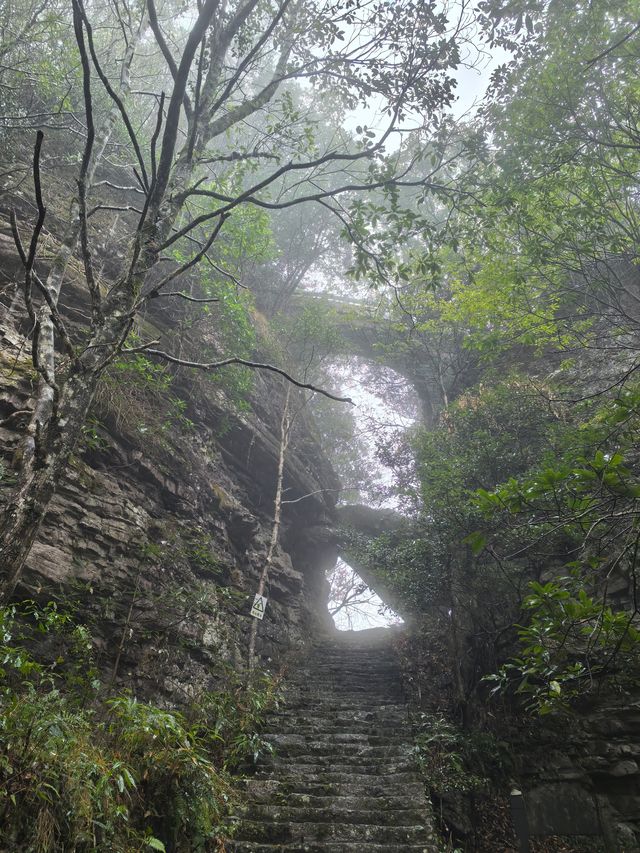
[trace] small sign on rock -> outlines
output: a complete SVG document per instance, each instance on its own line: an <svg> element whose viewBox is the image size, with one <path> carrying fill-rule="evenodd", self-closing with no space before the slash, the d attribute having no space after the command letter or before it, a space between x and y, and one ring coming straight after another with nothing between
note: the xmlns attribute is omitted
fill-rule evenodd
<svg viewBox="0 0 640 853"><path fill-rule="evenodd" d="M259 619L263 619L264 613L266 606L267 602L267 598L257 593L255 596L253 604L251 610L251 615Z"/></svg>

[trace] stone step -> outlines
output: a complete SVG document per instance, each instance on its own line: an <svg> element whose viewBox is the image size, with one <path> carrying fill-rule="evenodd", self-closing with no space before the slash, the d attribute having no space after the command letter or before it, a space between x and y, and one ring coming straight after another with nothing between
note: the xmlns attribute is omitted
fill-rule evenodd
<svg viewBox="0 0 640 853"><path fill-rule="evenodd" d="M294 689L306 686L308 687L318 684L343 688L350 685L374 692L379 689L387 687L392 688L399 692L403 691L400 681L396 678L391 678L386 676L377 678L364 674L360 676L355 674L348 674L336 675L331 674L321 675L314 673L310 673L300 679L290 680L284 689ZM307 679L314 678L314 683L310 684Z"/></svg>
<svg viewBox="0 0 640 853"><path fill-rule="evenodd" d="M394 653L388 654L373 655L369 653L358 652L354 654L348 654L342 650L328 649L320 652L316 651L309 653L306 657L299 659L299 668L295 671L299 672L314 668L334 667L340 669L360 668L362 663L366 663L368 669L374 673L379 671L388 670L397 676L398 670L398 658Z"/></svg>
<svg viewBox="0 0 640 853"><path fill-rule="evenodd" d="M360 759L356 757L351 761L336 761L336 756L306 755L295 756L295 762L290 757L274 755L267 765L279 771L286 768L290 774L310 776L317 773L332 774L347 774L359 771L362 775L370 775L375 774L386 777L393 777L399 773L417 772L414 762L408 758L400 758L396 760L381 758L377 760L373 759ZM264 766L268 758L258 760L257 767Z"/></svg>
<svg viewBox="0 0 640 853"><path fill-rule="evenodd" d="M400 726L411 732L411 727L407 713L398 712L373 714L364 712L358 713L351 709L347 711L336 709L322 712L311 710L305 713L303 709L297 709L296 712L280 716L279 721L270 717L263 730L279 730L280 726L287 724L318 726L325 724L338 727L354 726L354 731L371 729L381 727L386 731L391 728L396 729Z"/></svg>
<svg viewBox="0 0 640 853"><path fill-rule="evenodd" d="M329 798L329 802L323 809L304 805L252 804L238 815L250 815L252 820L274 823L331 823L372 825L384 827L401 827L427 824L427 812L418 808L406 808L399 808L387 809L385 801L378 801L378 808L368 809L361 807L354 808Z"/></svg>
<svg viewBox="0 0 640 853"><path fill-rule="evenodd" d="M398 723L389 725L385 727L379 725L374 727L369 724L339 723L333 725L309 724L305 725L291 721L276 727L269 727L262 731L263 736L268 739L273 735L299 735L305 738L321 740L325 738L333 738L335 743L346 742L353 742L363 739L372 744L381 743L408 742L411 738L409 726Z"/></svg>
<svg viewBox="0 0 640 853"><path fill-rule="evenodd" d="M355 667L351 668L337 665L328 665L315 667L311 670L300 672L290 679L289 684L303 684L306 678L312 677L318 682L328 682L347 683L354 681L363 684L391 684L400 687L401 683L396 667L390 667L373 671L368 667Z"/></svg>
<svg viewBox="0 0 640 853"><path fill-rule="evenodd" d="M392 661L381 662L374 666L370 661L362 660L345 662L337 658L333 658L317 662L311 661L297 673L304 673L312 671L314 675L321 677L326 674L335 675L339 677L346 675L365 676L379 679L385 677L395 681L399 681L399 670L396 662ZM298 677L295 673L293 679Z"/></svg>
<svg viewBox="0 0 640 853"><path fill-rule="evenodd" d="M283 726L295 726L296 728L319 729L326 732L335 731L342 731L358 733L379 732L386 734L391 731L412 731L407 715L391 714L372 719L367 719L368 715L363 713L358 715L348 714L333 714L324 717L319 714L293 714L277 717L270 716L266 722L265 728L281 731Z"/></svg>
<svg viewBox="0 0 640 853"><path fill-rule="evenodd" d="M291 796L313 796L321 798L331 798L340 797L365 799L370 798L382 798L391 799L396 797L418 799L424 795L424 784L417 774L399 774L392 780L382 780L378 777L351 773L347 777L328 779L326 775L321 778L292 777L282 776L275 780L272 774L253 776L248 782L247 789L250 793L250 801L263 802L270 790L275 799Z"/></svg>
<svg viewBox="0 0 640 853"><path fill-rule="evenodd" d="M405 704L405 693L395 686L387 684L378 685L350 683L340 684L334 683L319 683L290 686L283 691L286 700L290 701L310 697L325 697L332 700L340 699L344 701L351 699L357 701L367 697L373 704L377 701L394 701L400 704Z"/></svg>
<svg viewBox="0 0 640 853"><path fill-rule="evenodd" d="M387 676L399 681L400 672L397 660L387 657L376 661L367 656L352 657L345 659L335 655L329 655L324 658L312 657L307 658L302 666L291 676L295 678L297 674L311 671L321 673L334 673L339 675L346 672L358 674L368 673L372 678Z"/></svg>
<svg viewBox="0 0 640 853"><path fill-rule="evenodd" d="M412 730L407 719L392 720L384 723L378 722L331 720L324 723L319 719L283 718L278 726L271 722L262 731L263 736L267 737L271 735L292 735L297 734L306 738L335 738L335 743L344 738L358 739L362 738L383 739L387 742L397 740L412 741Z"/></svg>
<svg viewBox="0 0 640 853"><path fill-rule="evenodd" d="M419 781L421 776L412 763L395 764L386 770L384 765L336 763L306 762L292 763L291 759L280 761L276 760L270 765L257 765L256 776L261 779L269 777L286 779L291 785L291 790L302 791L300 786L317 781L323 784L330 784L348 782L350 777L356 776L359 782L367 779L373 782L377 779L384 778L390 792L394 794L405 781Z"/></svg>
<svg viewBox="0 0 640 853"><path fill-rule="evenodd" d="M387 713L407 714L406 703L387 699L381 700L373 699L365 704L359 698L346 698L342 697L338 700L333 697L329 697L325 695L317 698L301 697L297 700L295 705L291 702L281 714L303 714L308 711L313 714L332 713L348 714L352 712L375 717Z"/></svg>
<svg viewBox="0 0 640 853"><path fill-rule="evenodd" d="M412 786L406 786L402 789L402 793L371 796L363 796L361 786L354 786L351 793L346 792L343 787L338 791L337 785L333 795L319 795L304 793L294 793L287 791L278 792L269 786L263 791L252 787L251 796L252 803L265 804L279 804L287 807L306 808L315 809L328 812L333 808L353 811L359 809L378 812L384 809L390 811L402 810L406 809L408 803L419 802L424 799L424 790L422 784L416 784Z"/></svg>
<svg viewBox="0 0 640 853"><path fill-rule="evenodd" d="M255 842L237 841L225 841L225 850L229 853L277 853L282 850L288 853L436 853L440 848L433 844L428 845L422 844L380 844L365 842L357 842L353 843L345 842L324 843L318 844L312 843L274 844L263 844Z"/></svg>
<svg viewBox="0 0 640 853"><path fill-rule="evenodd" d="M303 853L419 853L436 853L438 846L433 838L430 807L413 754L412 737L398 663L393 649L382 641L391 635L375 630L360 637L350 636L344 645L335 638L324 640L306 658L285 687L285 705L269 715L263 736L274 748L274 753L260 759L254 776L246 782L246 805L239 811L237 837L225 848L236 853L256 853L274 851L299 851Z"/></svg>
<svg viewBox="0 0 640 853"><path fill-rule="evenodd" d="M259 769L252 779L261 782L277 780L286 788L292 791L304 793L324 790L328 795L337 791L355 794L359 791L364 795L393 794L397 791L407 790L412 785L422 785L421 777L416 769L380 776L355 772L350 768L348 772L314 767L310 765L303 765L301 774L299 765L285 765L285 771L277 774L266 768ZM312 767L312 773L308 772Z"/></svg>
<svg viewBox="0 0 640 853"><path fill-rule="evenodd" d="M342 651L346 654L359 650L364 650L372 654L379 654L382 649L392 649L393 636L385 629L366 629L362 632L344 632L322 633L315 637L311 650L332 649ZM376 642L372 641L372 634L380 635L375 638Z"/></svg>
<svg viewBox="0 0 640 853"><path fill-rule="evenodd" d="M292 719L300 722L300 724L323 722L353 723L375 725L394 725L401 721L408 723L409 718L406 706L395 703L377 705L372 702L368 703L345 703L335 702L329 703L325 701L321 702L290 704L276 713L271 712L266 721L267 725L275 724L280 725L278 721Z"/></svg>
<svg viewBox="0 0 640 853"><path fill-rule="evenodd" d="M342 681L353 678L364 683L382 683L401 684L401 678L397 666L392 664L374 668L370 663L364 662L351 665L329 662L321 664L312 664L297 672L290 678L289 683L302 683L306 677L312 676L318 680L329 681L333 680Z"/></svg>
<svg viewBox="0 0 640 853"><path fill-rule="evenodd" d="M373 673L386 669L395 669L396 675L398 671L398 659L394 653L377 655L364 652L346 653L342 650L328 649L313 651L306 657L299 660L300 668L296 671L303 671L314 668L333 667L344 669L361 669L363 665Z"/></svg>
<svg viewBox="0 0 640 853"><path fill-rule="evenodd" d="M311 685L284 692L285 701L291 703L315 702L320 701L327 704L334 704L338 701L342 704L361 703L365 701L370 702L375 705L389 704L393 703L400 704L405 704L404 696L396 690L385 688L374 690L367 686L360 687L352 685L337 689L335 685Z"/></svg>
<svg viewBox="0 0 640 853"><path fill-rule="evenodd" d="M388 693L378 693L374 695L368 693L351 690L340 693L326 688L317 690L309 690L293 695L285 694L284 698L290 707L313 708L336 710L370 706L377 710L382 710L387 706L394 706L405 705L404 699L396 694Z"/></svg>
<svg viewBox="0 0 640 853"><path fill-rule="evenodd" d="M276 748L276 757L317 756L327 758L338 756L344 759L350 758L372 760L397 759L408 757L412 752L412 748L406 741L382 745L360 741L350 742L327 740L312 740L296 735L272 735L264 738Z"/></svg>
<svg viewBox="0 0 640 853"><path fill-rule="evenodd" d="M397 827L385 827L378 825L343 823L292 823L272 821L268 822L242 820L236 835L237 840L282 844L307 840L314 843L322 841L373 842L378 844L389 843L419 844L426 843L429 837L429 831L425 825L420 824Z"/></svg>
<svg viewBox="0 0 640 853"><path fill-rule="evenodd" d="M310 727L306 730L300 726L292 726L290 730L283 728L276 732L267 730L263 733L263 737L275 746L280 746L296 744L304 745L312 743L325 743L329 745L340 745L349 746L357 744L372 746L386 746L407 744L409 738L401 733L397 733L397 729L390 728L388 732L374 733L366 731L333 730L329 732L318 727Z"/></svg>

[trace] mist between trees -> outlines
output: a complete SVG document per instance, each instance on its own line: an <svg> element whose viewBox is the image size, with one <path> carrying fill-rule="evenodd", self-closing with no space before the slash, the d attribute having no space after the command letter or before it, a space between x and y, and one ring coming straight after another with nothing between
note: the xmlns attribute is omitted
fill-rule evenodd
<svg viewBox="0 0 640 853"><path fill-rule="evenodd" d="M301 418L308 418L340 478L341 503L390 501L404 517L404 526L369 536L343 529L340 544L403 617L442 612L457 662L456 701L462 714L492 690L534 713L569 712L583 696L637 685L640 476L637 441L640 418L640 302L638 190L640 119L638 2L482 1L472 6L423 0L329 2L37 0L7 0L0 11L0 93L2 304L7 330L1 370L30 377L32 395L24 409L3 408L3 428L20 421L20 442L5 454L2 471L1 596L11 601L49 505L74 457L97 439L102 418L148 434L149 448L175 423L190 429L189 403L175 392L175 378L189 376L242 412L258 372L276 373L292 388L282 422L280 481L274 484L274 549L288 498L281 482L285 455ZM456 87L461 65L480 65L497 49L508 59L493 72L479 107L459 118ZM382 400L378 421L365 427L342 382L350 371ZM373 497L377 464L390 471ZM355 580L341 600L359 593Z"/></svg>

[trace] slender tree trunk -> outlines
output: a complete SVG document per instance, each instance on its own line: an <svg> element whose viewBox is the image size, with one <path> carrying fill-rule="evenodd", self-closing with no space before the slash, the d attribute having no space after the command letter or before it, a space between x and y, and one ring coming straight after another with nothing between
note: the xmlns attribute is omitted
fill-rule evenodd
<svg viewBox="0 0 640 853"><path fill-rule="evenodd" d="M57 307L68 264L76 249L81 231L80 208L78 200L75 196L71 204L68 222L45 281L45 286L54 305ZM35 396L34 410L29 427L26 432L22 454L22 463L27 469L36 451L36 435L46 429L54 407L54 394L52 386L40 375ZM38 313L38 359L48 376L54 379L56 375L55 331L49 306L44 302ZM113 104L96 133L85 180L86 186L90 188L120 114L117 106ZM130 37L122 62L118 94L124 98L130 93L130 71L136 48L147 26L147 19L144 13L137 29Z"/></svg>
<svg viewBox="0 0 640 853"><path fill-rule="evenodd" d="M274 503L274 516L269 546L261 574L257 591L260 596L264 595L267 580L275 549L278 541L281 522L282 504L282 497L285 457L289 441L291 424L290 415L290 402L291 386L287 385L285 400L282 416L279 454ZM249 672L255 667L255 649L257 636L258 618L252 618L248 657Z"/></svg>
<svg viewBox="0 0 640 853"><path fill-rule="evenodd" d="M6 602L12 595L18 582L51 500L66 470L68 461L82 433L107 357L117 354L131 327L135 302L147 275L157 261L156 255L147 247L170 232L173 220L164 220L162 232L155 229L144 240L137 268L128 280L113 287L112 296L103 303L103 317L74 370L62 384L58 403L54 404L52 387L47 388L36 402L36 410L44 411L43 406L47 404L46 419L28 427L35 451L22 460L21 483L5 511L0 529L0 602Z"/></svg>
<svg viewBox="0 0 640 853"><path fill-rule="evenodd" d="M447 571L449 578L449 585L450 603L448 616L449 622L449 644L454 685L454 695L461 712L464 705L465 698L464 683L462 668L463 652L460 635L458 589L458 569L455 556L449 555L448 560Z"/></svg>
<svg viewBox="0 0 640 853"><path fill-rule="evenodd" d="M158 261L156 248L168 238L184 203L182 192L194 175L199 152L213 136L223 132L233 123L230 118L220 119L199 132L192 146L188 141L176 161L175 152L179 114L188 79L184 74L173 91L167 114L156 183L150 196L146 221L136 234L131 253L130 272L114 285L101 307L100 317L93 319L91 337L72 374L62 382L55 374L56 361L54 325L49 306L39 309L38 359L45 372L35 396L34 414L25 440L19 486L5 513L0 530L0 600L5 600L13 594L50 502L65 472L68 460L75 447L91 405L106 360L119 352L132 326L138 299L147 275ZM68 229L46 285L53 304L57 304L67 264L77 245L81 226L79 205L73 204ZM187 73L198 44L217 9L215 0L206 0L187 43L191 56L185 53ZM92 157L84 182L88 186L115 124L117 112L112 108L103 130L96 135ZM130 42L120 83L122 95L127 93L129 85L128 73L135 46L145 26L145 21ZM258 98L245 104L247 115L272 97L278 86L279 81L266 87ZM282 49L278 67L284 67L291 45L289 40ZM277 540L280 510L268 556L270 562ZM249 1L243 8L245 18L257 3ZM229 32L229 38L234 36L241 22L239 17ZM277 504L281 504L281 481Z"/></svg>

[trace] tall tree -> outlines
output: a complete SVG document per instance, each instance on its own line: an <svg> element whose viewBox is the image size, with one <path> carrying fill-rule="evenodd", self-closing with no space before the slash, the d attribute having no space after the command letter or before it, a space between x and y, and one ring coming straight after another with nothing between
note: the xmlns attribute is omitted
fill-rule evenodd
<svg viewBox="0 0 640 853"><path fill-rule="evenodd" d="M42 130L37 133L32 162L36 214L29 238L23 238L25 224L12 214L12 232L24 272L20 291L21 307L30 320L33 361L39 380L15 493L5 510L1 533L2 597L11 594L77 441L102 374L116 357L143 351L150 357L206 370L244 361L233 356L214 362L198 362L158 348L157 341L131 344L130 335L137 318L153 298L170 297L174 283L207 256L223 235L229 219L244 204L276 210L403 183L410 178L389 144L411 132L403 126L408 117L424 116L427 127L452 97L453 83L449 72L458 60L456 39L462 22L449 23L436 2L310 3L206 0L191 14L154 3L107 6L106 13L112 14L109 43L102 46L94 20L106 10L72 0L73 31L81 75L82 122L86 128L68 220L55 261L47 276L39 254L47 218L47 190L42 177L47 140ZM385 127L377 132L364 128L355 144L340 132L321 150L314 145L301 118L290 114L286 83L293 78L330 90L348 106L382 113ZM68 264L75 253L80 258L89 318L84 326L71 328L59 307ZM150 51L147 23L156 47L150 68L162 67L158 80L168 79L168 91L131 90L126 69L135 61L139 41ZM98 174L114 116L117 120L120 143L132 163L123 182ZM113 273L107 282L97 276L99 233L123 228L121 256L109 260ZM253 117L262 116L269 105L270 117L252 148L231 149ZM245 170L239 179L221 180L223 163L270 163L260 176ZM172 263L172 250L195 241L195 247L181 263ZM120 80L109 71L117 54ZM98 115L97 102L110 104L107 114Z"/></svg>
<svg viewBox="0 0 640 853"><path fill-rule="evenodd" d="M521 314L538 315L541 326L555 315L562 344L580 348L586 341L587 324L591 325L589 345L606 350L612 383L622 378L638 359L630 354L640 346L640 318L636 269L640 234L637 201L637 180L640 133L636 71L640 47L637 3L620 0L609 3L576 3L519 2L506 9L494 2L480 3L491 38L514 51L514 60L496 72L492 96L485 109L489 164L483 180L483 207L476 211L470 224L478 253L474 259L480 268L491 266L491 275L523 295Z"/></svg>

